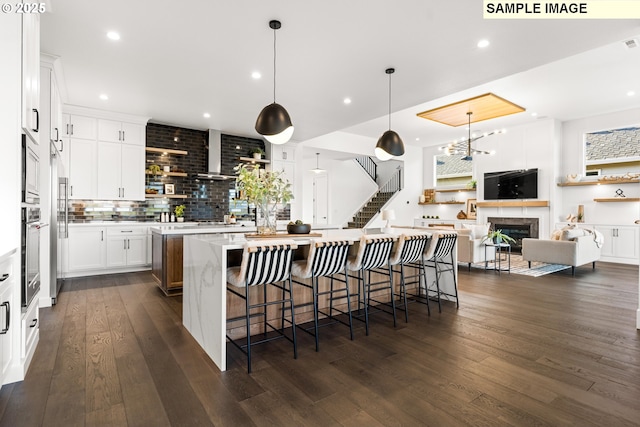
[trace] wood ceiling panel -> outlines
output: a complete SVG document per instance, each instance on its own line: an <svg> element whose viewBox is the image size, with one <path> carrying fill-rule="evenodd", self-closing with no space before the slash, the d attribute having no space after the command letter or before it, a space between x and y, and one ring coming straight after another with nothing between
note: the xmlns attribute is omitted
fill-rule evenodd
<svg viewBox="0 0 640 427"><path fill-rule="evenodd" d="M468 124L468 112L472 112L471 119L471 123L474 123L525 111L525 108L519 106L492 93L487 93L482 95L416 114L420 117L455 127Z"/></svg>

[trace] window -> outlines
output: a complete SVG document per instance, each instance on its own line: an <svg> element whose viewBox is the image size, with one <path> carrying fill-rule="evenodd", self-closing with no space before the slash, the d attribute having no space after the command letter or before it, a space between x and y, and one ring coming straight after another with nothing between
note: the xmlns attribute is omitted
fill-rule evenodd
<svg viewBox="0 0 640 427"><path fill-rule="evenodd" d="M636 173L640 172L640 127L628 127L623 128L594 132L585 134L585 152L586 176L601 175L605 176L614 175L623 175L627 173Z"/></svg>

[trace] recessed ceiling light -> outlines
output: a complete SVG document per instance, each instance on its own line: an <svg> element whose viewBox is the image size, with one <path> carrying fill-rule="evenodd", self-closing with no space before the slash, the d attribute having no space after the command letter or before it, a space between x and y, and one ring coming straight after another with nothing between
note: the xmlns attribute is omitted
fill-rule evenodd
<svg viewBox="0 0 640 427"><path fill-rule="evenodd" d="M485 48L489 46L490 44L490 42L486 39L482 39L477 43L477 47L480 48Z"/></svg>
<svg viewBox="0 0 640 427"><path fill-rule="evenodd" d="M101 100L105 101L109 99L108 95L106 94L100 94L99 97Z"/></svg>
<svg viewBox="0 0 640 427"><path fill-rule="evenodd" d="M348 98L344 98L343 103L344 101L344 104L348 105L352 103L350 102L352 102L350 98L346 97Z"/></svg>
<svg viewBox="0 0 640 427"><path fill-rule="evenodd" d="M537 112L533 112L532 111L531 116L536 117L537 116Z"/></svg>
<svg viewBox="0 0 640 427"><path fill-rule="evenodd" d="M252 78L257 80L261 78L261 73L257 71L254 71L251 75Z"/></svg>
<svg viewBox="0 0 640 427"><path fill-rule="evenodd" d="M206 111L203 115L204 118L209 118L211 117L210 113L206 113Z"/></svg>
<svg viewBox="0 0 640 427"><path fill-rule="evenodd" d="M631 97L635 95L635 92L633 91L629 91L628 93L627 91L627 96Z"/></svg>
<svg viewBox="0 0 640 427"><path fill-rule="evenodd" d="M420 138L418 137L415 138L416 141L420 141Z"/></svg>
<svg viewBox="0 0 640 427"><path fill-rule="evenodd" d="M120 40L120 34L114 31L110 31L107 33L107 37L110 39L115 41Z"/></svg>

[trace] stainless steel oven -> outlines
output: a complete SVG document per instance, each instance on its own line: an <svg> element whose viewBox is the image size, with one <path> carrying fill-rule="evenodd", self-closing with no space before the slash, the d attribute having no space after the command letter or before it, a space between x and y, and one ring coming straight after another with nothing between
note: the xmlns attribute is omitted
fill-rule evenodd
<svg viewBox="0 0 640 427"><path fill-rule="evenodd" d="M22 244L21 249L22 283L21 302L24 311L28 307L40 288L39 259L40 261L40 229L47 225L40 222L41 218L40 213L40 208L36 206L22 206Z"/></svg>
<svg viewBox="0 0 640 427"><path fill-rule="evenodd" d="M35 204L39 203L40 195L40 168L38 152L38 146L26 135L22 134L22 203Z"/></svg>

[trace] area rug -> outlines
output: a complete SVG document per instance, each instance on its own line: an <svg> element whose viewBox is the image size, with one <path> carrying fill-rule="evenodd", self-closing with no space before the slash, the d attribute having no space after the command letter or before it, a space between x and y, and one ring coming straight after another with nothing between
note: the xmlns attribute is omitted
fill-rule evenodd
<svg viewBox="0 0 640 427"><path fill-rule="evenodd" d="M569 265L550 264L539 262L532 262L530 269L528 265L528 261L523 260L521 254L511 254L511 267L510 272L513 274L518 274L537 277L571 268ZM472 269L476 269L485 270L485 262L471 264ZM506 270L508 263L503 254L503 257L501 267ZM493 268L493 262L489 262L487 271L491 271ZM467 268L467 264L461 264L459 264L459 269ZM503 271L503 273L508 273L507 271Z"/></svg>

